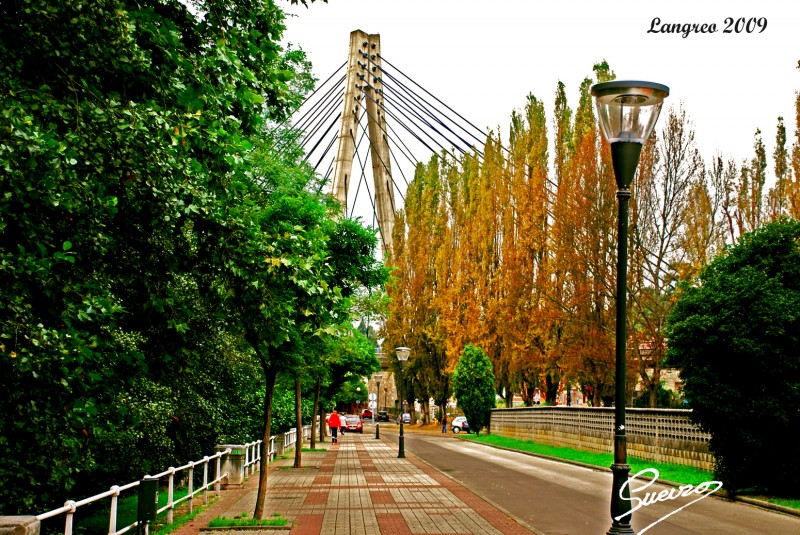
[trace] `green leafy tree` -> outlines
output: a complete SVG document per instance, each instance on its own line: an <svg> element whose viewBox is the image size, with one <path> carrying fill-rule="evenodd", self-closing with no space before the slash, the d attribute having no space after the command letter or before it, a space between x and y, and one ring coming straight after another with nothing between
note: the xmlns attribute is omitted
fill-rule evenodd
<svg viewBox="0 0 800 535"><path fill-rule="evenodd" d="M453 390L458 404L462 409L471 427L477 434L490 423L490 409L495 408L495 379L491 362L486 354L478 347L467 343L460 357L453 376Z"/></svg>
<svg viewBox="0 0 800 535"><path fill-rule="evenodd" d="M717 258L703 271L698 286L682 287L680 297L669 317L669 362L680 369L686 398L693 410L693 418L711 434L710 446L716 458L717 477L731 490L759 487L776 493L795 492L800 469L796 460L800 454L800 442L789 438L800 425L800 413L795 402L800 390L800 221L782 220L742 236L739 244Z"/></svg>
<svg viewBox="0 0 800 535"><path fill-rule="evenodd" d="M92 490L206 454L220 437L253 436L253 413L239 406L265 400L263 368L252 365L257 347L248 343L234 315L255 293L240 292L227 282L238 266L226 262L231 258L299 261L293 281L262 271L245 282L260 287L274 285L261 304L277 302L324 268L325 244L333 235L331 222L276 238L275 210L305 203L282 193L257 211L252 203L273 193L253 177L302 175L304 170L273 157L271 173L260 174L252 147L264 132L264 120L283 118L309 84L303 53L280 49L284 13L271 1L200 0L188 2L166 0L49 2L44 0L0 2L0 250L0 447L3 457L0 461L0 513L28 512ZM276 317L293 320L286 307L302 316L327 283L308 287L306 303L293 300L275 308ZM243 247L227 257L218 256L214 246L229 238ZM324 201L303 210L327 218ZM284 329L273 329L267 342L289 337Z"/></svg>

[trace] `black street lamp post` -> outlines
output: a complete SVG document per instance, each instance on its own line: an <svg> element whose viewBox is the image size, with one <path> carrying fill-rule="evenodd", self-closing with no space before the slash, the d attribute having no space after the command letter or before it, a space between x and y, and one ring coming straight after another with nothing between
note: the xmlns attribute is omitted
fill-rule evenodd
<svg viewBox="0 0 800 535"><path fill-rule="evenodd" d="M376 413L380 408L380 386L382 378L383 377L381 373L374 373L373 378L376 383L376 404L372 411L373 417L373 424L375 424L376 418Z"/></svg>
<svg viewBox="0 0 800 535"><path fill-rule="evenodd" d="M614 462L611 467L613 476L611 504L612 525L607 535L634 534L631 524L630 488L626 484L630 469L627 463L627 446L625 416L626 378L626 350L627 332L626 328L628 205L631 196L630 187L637 168L642 147L652 131L658 118L664 98L669 95L669 87L657 83L637 81L613 81L592 85L591 92L595 98L601 129L604 136L611 145L612 160L617 186L618 212L618 236L616 326L615 399Z"/></svg>
<svg viewBox="0 0 800 535"><path fill-rule="evenodd" d="M406 347L396 347L396 355L400 363L401 372L400 383L400 401L401 399L400 408L400 418L399 441L399 445L398 458L404 458L404 415L403 378L404 366L410 354L410 348Z"/></svg>

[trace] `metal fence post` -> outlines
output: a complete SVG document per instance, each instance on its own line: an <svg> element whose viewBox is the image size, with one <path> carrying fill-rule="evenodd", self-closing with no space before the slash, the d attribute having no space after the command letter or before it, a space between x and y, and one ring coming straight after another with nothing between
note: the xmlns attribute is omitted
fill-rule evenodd
<svg viewBox="0 0 800 535"><path fill-rule="evenodd" d="M208 471L209 457L204 455L203 462L204 465L203 470L203 504L206 505L208 504Z"/></svg>
<svg viewBox="0 0 800 535"><path fill-rule="evenodd" d="M216 496L220 496L221 492L221 455L218 454L216 458L216 472L215 481L216 479L215 488L215 492Z"/></svg>
<svg viewBox="0 0 800 535"><path fill-rule="evenodd" d="M188 499L187 501L188 505L189 513L193 513L193 501L194 493L193 489L194 479L194 462L188 462Z"/></svg>
<svg viewBox="0 0 800 535"><path fill-rule="evenodd" d="M70 509L66 515L65 528L64 535L72 535L73 523L73 519L76 508L76 502L72 500L68 500L65 504L65 507L70 507Z"/></svg>
<svg viewBox="0 0 800 535"><path fill-rule="evenodd" d="M175 468L171 467L167 470L169 471L168 480L168 489L167 504L168 508L167 515L167 523L172 525L174 517L174 480Z"/></svg>
<svg viewBox="0 0 800 535"><path fill-rule="evenodd" d="M111 499L110 509L109 528L109 533L111 534L116 533L117 513L118 499L120 492L119 486L115 485L110 488L113 492Z"/></svg>

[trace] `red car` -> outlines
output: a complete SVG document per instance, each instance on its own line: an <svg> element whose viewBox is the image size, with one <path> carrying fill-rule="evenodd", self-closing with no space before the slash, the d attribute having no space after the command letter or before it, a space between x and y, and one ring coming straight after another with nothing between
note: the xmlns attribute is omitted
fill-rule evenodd
<svg viewBox="0 0 800 535"><path fill-rule="evenodd" d="M363 433L363 423L361 419L357 416L348 416L343 418L342 425L342 432L352 432Z"/></svg>
<svg viewBox="0 0 800 535"><path fill-rule="evenodd" d="M373 414L372 410L368 409L363 409L361 412L360 416L362 420L365 419L371 419L373 418Z"/></svg>

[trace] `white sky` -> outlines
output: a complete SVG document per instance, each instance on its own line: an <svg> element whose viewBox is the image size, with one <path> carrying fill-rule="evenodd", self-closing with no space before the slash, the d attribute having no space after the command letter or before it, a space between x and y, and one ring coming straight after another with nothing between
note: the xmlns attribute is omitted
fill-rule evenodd
<svg viewBox="0 0 800 535"><path fill-rule="evenodd" d="M294 7L284 0L281 4L290 15L284 39L305 49L314 66L314 74L322 82L347 59L350 32L357 29L380 34L383 57L480 128L506 131L512 110L522 108L529 92L545 103L551 129L554 94L558 80L565 82L570 108L576 108L580 81L591 74L593 64L606 59L619 79L635 79L664 83L672 90L665 106L683 104L695 126L698 147L707 163L716 152L740 161L753 156L754 132L760 127L771 165L778 115L785 117L789 147L794 140L794 93L800 89L800 6L794 0L726 1L703 0L659 2L564 0L335 0ZM717 34L647 34L655 16L665 23L716 23ZM765 32L722 34L726 17L767 18Z"/></svg>

